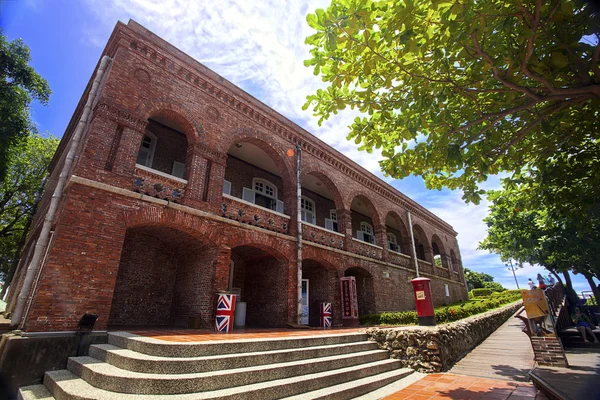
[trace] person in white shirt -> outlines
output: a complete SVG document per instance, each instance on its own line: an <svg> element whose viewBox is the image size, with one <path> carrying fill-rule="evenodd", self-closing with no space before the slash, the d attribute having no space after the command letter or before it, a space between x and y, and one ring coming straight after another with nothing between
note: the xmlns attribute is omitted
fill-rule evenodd
<svg viewBox="0 0 600 400"><path fill-rule="evenodd" d="M535 286L532 280L531 279L530 277L528 281L529 289L532 290L535 288Z"/></svg>

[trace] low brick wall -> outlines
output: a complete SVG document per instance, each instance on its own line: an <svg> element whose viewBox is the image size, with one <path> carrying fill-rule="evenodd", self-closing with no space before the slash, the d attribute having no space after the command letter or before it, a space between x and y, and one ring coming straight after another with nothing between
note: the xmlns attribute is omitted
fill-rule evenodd
<svg viewBox="0 0 600 400"><path fill-rule="evenodd" d="M427 373L439 372L447 370L498 328L521 307L523 302L519 301L503 307L448 324L431 327L417 326L412 326L392 328L367 328L369 339L378 342L379 348L389 350L391 358L399 359L403 366Z"/></svg>
<svg viewBox="0 0 600 400"><path fill-rule="evenodd" d="M535 360L539 365L548 366L568 367L567 361L562 344L559 338L553 337L531 337L531 341L534 352Z"/></svg>

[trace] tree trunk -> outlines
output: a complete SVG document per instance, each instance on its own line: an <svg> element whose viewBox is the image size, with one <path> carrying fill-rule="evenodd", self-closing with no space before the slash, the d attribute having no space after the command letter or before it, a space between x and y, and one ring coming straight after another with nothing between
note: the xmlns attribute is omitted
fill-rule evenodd
<svg viewBox="0 0 600 400"><path fill-rule="evenodd" d="M588 273L583 273L591 288L594 296L597 302L600 298L600 291L593 280L593 278L592 274Z"/></svg>
<svg viewBox="0 0 600 400"><path fill-rule="evenodd" d="M568 299L567 306L569 314L572 313L575 306L578 300L577 294L574 292L570 275L568 271L564 271L563 274L565 281L566 286L565 291L566 298Z"/></svg>
<svg viewBox="0 0 600 400"><path fill-rule="evenodd" d="M564 275L566 287L569 292L573 290L571 278L568 271L564 271L566 272L563 272L563 277Z"/></svg>

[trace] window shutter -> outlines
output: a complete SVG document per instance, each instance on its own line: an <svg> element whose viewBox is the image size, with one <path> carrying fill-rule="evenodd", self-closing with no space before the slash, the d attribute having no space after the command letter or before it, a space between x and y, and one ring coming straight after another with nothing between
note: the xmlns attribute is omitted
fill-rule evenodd
<svg viewBox="0 0 600 400"><path fill-rule="evenodd" d="M223 191L224 194L231 195L231 182L224 180Z"/></svg>
<svg viewBox="0 0 600 400"><path fill-rule="evenodd" d="M284 213L284 205L283 201L279 200L276 200L276 211L280 213Z"/></svg>
<svg viewBox="0 0 600 400"><path fill-rule="evenodd" d="M365 241L365 236L364 232L360 231L357 231L357 239L361 241Z"/></svg>
<svg viewBox="0 0 600 400"><path fill-rule="evenodd" d="M242 199L249 202L254 203L255 203L255 194L254 190L244 187L243 190Z"/></svg>
<svg viewBox="0 0 600 400"><path fill-rule="evenodd" d="M333 223L333 220L325 218L325 228L332 231L335 231Z"/></svg>
<svg viewBox="0 0 600 400"><path fill-rule="evenodd" d="M179 178L183 179L185 170L185 164L177 161L174 161L172 166L172 170L171 175L175 176Z"/></svg>

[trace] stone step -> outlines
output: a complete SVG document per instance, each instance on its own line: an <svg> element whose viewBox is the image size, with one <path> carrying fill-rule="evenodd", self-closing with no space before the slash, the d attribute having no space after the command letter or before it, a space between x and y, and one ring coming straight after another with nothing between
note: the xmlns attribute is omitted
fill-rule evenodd
<svg viewBox="0 0 600 400"><path fill-rule="evenodd" d="M55 399L52 395L44 385L33 385L31 386L24 387L19 390L17 398L19 400L53 400Z"/></svg>
<svg viewBox="0 0 600 400"><path fill-rule="evenodd" d="M258 383L199 393L192 393L169 395L156 395L151 397L152 400L262 400L278 399L318 390L348 382L357 381L367 377L399 370L400 361L391 359L384 360L327 371ZM146 400L150 398L147 394L123 394L105 390L95 387L67 370L46 372L44 383L56 400ZM26 393L29 397L22 397L27 400L48 400L43 397L36 397L32 395L41 385L20 388L21 395Z"/></svg>
<svg viewBox="0 0 600 400"><path fill-rule="evenodd" d="M108 336L108 343L115 346L150 355L166 357L194 357L242 353L301 348L339 344L344 344L367 341L367 334L360 332L354 333L309 335L303 336L291 336L280 338L264 338L229 340L221 340L198 342L173 342L141 336L126 332L110 332Z"/></svg>
<svg viewBox="0 0 600 400"><path fill-rule="evenodd" d="M374 342L367 341L344 344L342 347L338 344L295 349L273 350L269 351L197 357L169 357L153 356L107 344L92 345L89 350L89 356L105 362L122 369L137 372L149 373L172 374L197 373L247 367L316 358L375 350L378 345Z"/></svg>
<svg viewBox="0 0 600 400"><path fill-rule="evenodd" d="M363 352L280 363L227 370L186 374L155 374L136 372L124 370L91 357L73 357L68 360L68 369L95 387L111 391L123 393L148 394L178 394L217 390L235 386L240 386L316 373L358 365L387 359L389 356L387 350L372 350Z"/></svg>
<svg viewBox="0 0 600 400"><path fill-rule="evenodd" d="M407 368L402 368L366 377L349 382L345 382L340 384L285 398L284 400L338 400L353 399L359 396L363 396L392 383L399 381L413 374L414 370Z"/></svg>

